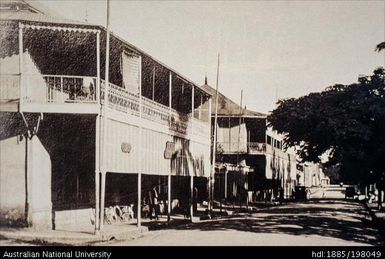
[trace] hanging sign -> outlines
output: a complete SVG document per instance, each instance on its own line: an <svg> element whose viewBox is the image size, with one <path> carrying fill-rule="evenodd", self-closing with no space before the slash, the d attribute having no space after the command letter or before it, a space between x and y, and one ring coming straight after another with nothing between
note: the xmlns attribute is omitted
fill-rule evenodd
<svg viewBox="0 0 385 259"><path fill-rule="evenodd" d="M175 143L173 142L168 141L167 143L166 141L166 147L164 153L164 158L169 159L171 159L173 156L175 152Z"/></svg>
<svg viewBox="0 0 385 259"><path fill-rule="evenodd" d="M121 145L121 149L123 153L130 153L132 148L130 144L126 142L123 142Z"/></svg>

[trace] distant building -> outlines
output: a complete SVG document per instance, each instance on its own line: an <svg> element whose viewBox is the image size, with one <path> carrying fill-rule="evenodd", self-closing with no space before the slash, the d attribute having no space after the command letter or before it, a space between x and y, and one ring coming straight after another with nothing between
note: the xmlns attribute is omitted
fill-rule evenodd
<svg viewBox="0 0 385 259"><path fill-rule="evenodd" d="M223 199L236 201L241 200L246 201L246 197L249 202L261 200L267 200L278 199L281 195L285 198L289 198L296 183L296 162L294 152L284 151L280 137L271 130L267 129L266 122L267 115L243 108L219 92L218 97L217 147L216 152L216 165L215 185L214 189L216 199ZM201 87L211 93L213 97L211 115L212 126L211 131L212 137L214 133L215 99L216 94L215 89L208 85L206 80L205 84ZM284 190L281 194L280 190Z"/></svg>
<svg viewBox="0 0 385 259"><path fill-rule="evenodd" d="M330 179L323 171L322 167L318 164L307 162L302 165L300 170L298 170L298 177L299 185L307 187L322 186L330 185Z"/></svg>

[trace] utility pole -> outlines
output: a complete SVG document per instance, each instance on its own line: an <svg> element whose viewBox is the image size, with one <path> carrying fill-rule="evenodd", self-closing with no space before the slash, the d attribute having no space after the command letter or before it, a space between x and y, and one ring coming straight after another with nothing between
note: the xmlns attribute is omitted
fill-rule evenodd
<svg viewBox="0 0 385 259"><path fill-rule="evenodd" d="M106 149L107 133L107 112L109 100L108 98L109 88L109 64L110 42L110 0L107 0L107 13L106 36L106 49L105 78L104 101L104 108L102 112L103 116L103 125L102 123L103 135L102 148L103 160L101 174L101 195L100 208L101 206L100 213L100 230L104 229L103 228L104 220L105 187L107 168L107 153Z"/></svg>
<svg viewBox="0 0 385 259"><path fill-rule="evenodd" d="M215 105L214 126L214 137L213 144L212 161L212 165L209 184L209 196L210 202L209 209L212 215L213 204L214 196L214 184L215 170L216 156L217 136L217 125L218 105L218 88L219 74L220 58L220 54L218 54L217 71L216 83L215 100Z"/></svg>
<svg viewBox="0 0 385 259"><path fill-rule="evenodd" d="M242 206L241 187L241 177L243 176L241 171L240 168L239 160L240 148L240 135L241 131L242 115L242 104L243 94L243 90L241 89L240 107L239 112L239 118L238 137L238 143L237 154L237 168L239 173L238 184L238 189L237 191L239 195L240 205L240 209Z"/></svg>

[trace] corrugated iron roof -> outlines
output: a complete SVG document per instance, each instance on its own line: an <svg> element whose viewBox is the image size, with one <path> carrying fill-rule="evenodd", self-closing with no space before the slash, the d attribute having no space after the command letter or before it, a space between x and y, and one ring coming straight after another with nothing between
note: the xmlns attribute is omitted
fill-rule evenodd
<svg viewBox="0 0 385 259"><path fill-rule="evenodd" d="M221 93L219 91L218 100L218 116L240 116L241 111L240 106L229 98L225 96ZM216 113L215 112L215 105L216 91L214 88L207 84L206 84L202 86L201 87L212 95L212 114ZM267 116L267 115L262 113L253 111L246 109L242 109L242 116L245 117L259 117L263 118Z"/></svg>
<svg viewBox="0 0 385 259"><path fill-rule="evenodd" d="M43 14L35 13L30 13L23 11L19 11L15 12L1 12L0 20L17 21L25 21L42 23L57 24L79 25L88 26L96 26L91 24L83 22L75 21L64 18L59 18L48 16Z"/></svg>

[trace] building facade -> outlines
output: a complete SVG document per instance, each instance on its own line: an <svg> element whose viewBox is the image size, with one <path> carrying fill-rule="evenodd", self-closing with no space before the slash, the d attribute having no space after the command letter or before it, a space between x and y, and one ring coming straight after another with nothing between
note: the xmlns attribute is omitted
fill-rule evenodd
<svg viewBox="0 0 385 259"><path fill-rule="evenodd" d="M0 224L60 229L70 224L88 224L94 226L96 231L103 228L105 207L134 204L138 226L140 225L141 207L148 193L155 188L166 205L168 216L171 212L173 200L178 200L180 206L189 207L191 214L193 189L198 188L203 200L210 169L210 123L211 95L193 82L139 49L112 33L107 38L107 31L104 27L66 19L28 1L9 1L1 2L0 99L1 133L0 184ZM106 70L106 41L110 37L109 66Z"/></svg>
<svg viewBox="0 0 385 259"><path fill-rule="evenodd" d="M282 137L267 128L267 115L243 108L222 94L218 92L217 127L216 172L214 191L216 199L224 199L232 201L237 201L250 202L272 200L280 198L289 199L296 184L296 164L295 153L291 149L284 151ZM213 107L211 111L212 129L211 127L212 139L212 143L214 136L214 127L215 105L213 101ZM215 99L216 91L208 85L206 78L206 83L202 87L212 94L214 101Z"/></svg>

